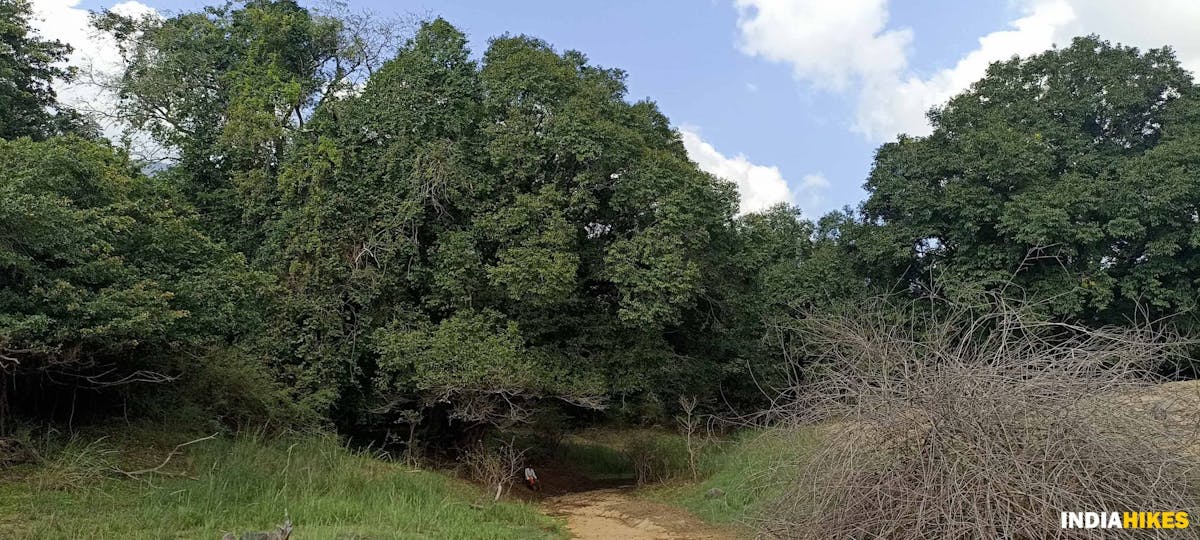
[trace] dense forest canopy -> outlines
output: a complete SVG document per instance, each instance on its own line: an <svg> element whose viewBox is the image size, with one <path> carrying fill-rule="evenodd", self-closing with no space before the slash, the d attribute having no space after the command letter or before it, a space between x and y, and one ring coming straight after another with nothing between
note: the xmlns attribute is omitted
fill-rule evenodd
<svg viewBox="0 0 1200 540"><path fill-rule="evenodd" d="M478 55L467 49L467 38L446 20L431 19L394 46L395 28L381 29L342 15L313 12L289 0L249 0L161 18L96 14L94 25L118 41L125 69L114 81L118 115L173 156L166 163L143 167L57 102L50 83L67 78L63 47L30 32L26 0L0 0L4 46L23 53L4 59L0 110L0 356L6 406L30 416L82 389L104 401L118 383L166 382L195 396L195 385L255 381L245 392L272 396L354 434L379 435L400 422L435 432L527 420L542 409L651 421L667 417L681 396L700 396L712 407L752 407L766 399L763 390L786 379L781 320L804 310L850 302L875 292L1001 287L1013 281L1034 297L1053 297L1053 315L1090 322L1117 322L1136 305L1163 315L1193 309L1200 272L1200 109L1196 85L1167 48L1142 52L1089 37L1038 55L994 64L985 78L931 114L933 134L886 144L877 153L864 204L816 219L786 205L738 217L736 188L690 161L677 132L652 101L628 101L623 73L529 36L498 36ZM267 401L211 392L199 401L217 409Z"/></svg>
<svg viewBox="0 0 1200 540"><path fill-rule="evenodd" d="M890 273L932 274L944 282L997 286L1012 279L1034 297L1056 297L1055 314L1117 324L1139 304L1160 313L1189 312L1195 307L1200 275L1200 181L1196 150L1200 99L1192 78L1166 49L1143 52L1082 37L1067 48L991 65L987 76L931 115L934 133L921 139L903 138L880 148L867 187L871 195L862 207L863 218L881 238L872 248L872 261Z"/></svg>

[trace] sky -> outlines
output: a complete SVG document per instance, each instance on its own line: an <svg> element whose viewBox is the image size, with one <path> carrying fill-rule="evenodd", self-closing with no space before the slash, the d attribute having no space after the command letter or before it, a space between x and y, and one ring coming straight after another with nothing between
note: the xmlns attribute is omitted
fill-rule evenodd
<svg viewBox="0 0 1200 540"><path fill-rule="evenodd" d="M679 130L690 157L703 169L737 183L744 213L782 202L794 203L811 219L847 205L854 206L867 196L863 188L876 148L903 133L918 136L930 132L923 113L968 87L993 62L1069 44L1072 37L1094 33L1109 40L1146 49L1171 45L1186 68L1200 73L1200 1L1194 0L790 0L510 1L347 0L350 8L391 16L443 17L468 34L474 55L481 55L491 37L507 33L537 36L560 50L581 50L594 64L626 70L629 100L652 99ZM171 13L195 9L208 3L194 0L33 0L43 35L76 45L76 63L115 67L113 46L86 29L87 11L109 8L126 13ZM86 102L103 109L105 99L86 87L59 91L65 102Z"/></svg>

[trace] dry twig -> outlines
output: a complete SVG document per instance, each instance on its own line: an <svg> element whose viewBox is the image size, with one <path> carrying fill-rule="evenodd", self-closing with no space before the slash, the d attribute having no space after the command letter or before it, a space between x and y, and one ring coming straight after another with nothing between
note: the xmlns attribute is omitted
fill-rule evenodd
<svg viewBox="0 0 1200 540"><path fill-rule="evenodd" d="M1122 327L1096 328L1037 319L1029 306L994 298L971 306L922 302L896 306L883 301L841 316L813 314L783 329L802 338L803 348L789 353L818 359L775 404L767 418L777 427L821 426L821 448L800 467L760 523L763 534L785 538L901 538L934 539L989 538L1046 539L1095 537L1100 531L1060 529L1061 511L1195 511L1197 415L1163 415L1147 396L1162 381L1155 370L1184 343L1161 324L1140 323ZM1155 537L1161 530L1126 530L1122 537Z"/></svg>
<svg viewBox="0 0 1200 540"><path fill-rule="evenodd" d="M155 467L132 471L126 471L114 466L113 470L118 473L136 479L141 475L150 474L167 474L160 472L170 461L174 457L180 454L182 449L193 444L214 439L219 435L215 433L214 434L177 445L166 457L160 464Z"/></svg>

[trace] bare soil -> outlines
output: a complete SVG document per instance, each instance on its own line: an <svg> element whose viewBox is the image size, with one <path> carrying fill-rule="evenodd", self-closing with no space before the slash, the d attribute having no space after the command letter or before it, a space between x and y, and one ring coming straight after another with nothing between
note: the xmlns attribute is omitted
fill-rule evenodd
<svg viewBox="0 0 1200 540"><path fill-rule="evenodd" d="M628 488L608 488L564 494L545 499L543 505L548 514L564 518L573 537L582 540L732 540L738 537L730 531L707 524L680 508L648 501L635 497Z"/></svg>

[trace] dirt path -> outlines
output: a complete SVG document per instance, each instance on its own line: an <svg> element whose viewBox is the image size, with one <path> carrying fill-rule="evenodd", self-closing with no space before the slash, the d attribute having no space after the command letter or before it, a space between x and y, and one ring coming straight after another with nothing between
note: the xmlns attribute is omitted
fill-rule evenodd
<svg viewBox="0 0 1200 540"><path fill-rule="evenodd" d="M612 488L572 493L546 499L543 503L549 513L566 519L568 528L575 539L586 540L731 540L737 538L727 531L708 525L681 509L632 497L625 488Z"/></svg>

